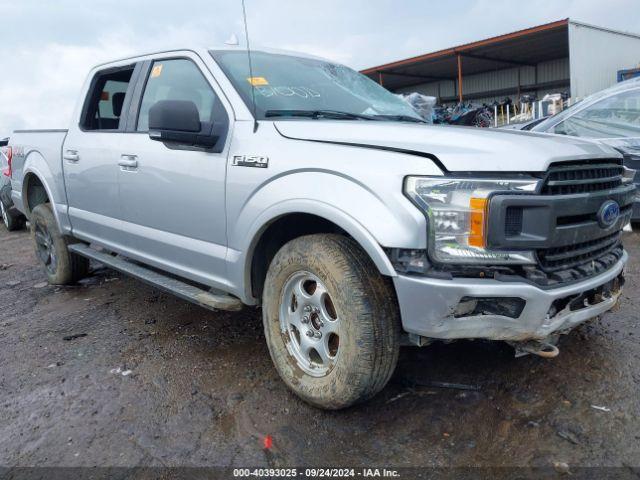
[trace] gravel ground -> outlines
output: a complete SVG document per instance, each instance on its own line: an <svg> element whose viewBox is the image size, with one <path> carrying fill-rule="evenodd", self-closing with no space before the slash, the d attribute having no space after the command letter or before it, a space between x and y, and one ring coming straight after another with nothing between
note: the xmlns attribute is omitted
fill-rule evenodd
<svg viewBox="0 0 640 480"><path fill-rule="evenodd" d="M31 240L25 231L11 234L0 227L0 465L5 466L288 466L491 466L600 466L636 467L640 465L640 371L640 319L639 235L627 232L623 241L630 252L626 289L618 310L582 326L561 340L559 358L548 360L531 356L515 359L510 348L501 343L464 342L403 349L396 373L385 390L369 403L339 412L325 412L309 407L289 392L276 374L264 343L259 309L247 309L239 313L211 313L102 267L76 287L49 287L32 251ZM270 450L262 446L267 434L274 440ZM438 383L467 384L468 390Z"/></svg>

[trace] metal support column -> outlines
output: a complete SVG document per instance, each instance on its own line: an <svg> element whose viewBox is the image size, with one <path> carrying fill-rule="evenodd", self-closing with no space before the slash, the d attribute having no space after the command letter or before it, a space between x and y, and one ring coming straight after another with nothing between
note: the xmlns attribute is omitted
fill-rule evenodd
<svg viewBox="0 0 640 480"><path fill-rule="evenodd" d="M462 76L462 58L460 54L457 54L458 79L458 90L459 102L461 103L463 100Z"/></svg>

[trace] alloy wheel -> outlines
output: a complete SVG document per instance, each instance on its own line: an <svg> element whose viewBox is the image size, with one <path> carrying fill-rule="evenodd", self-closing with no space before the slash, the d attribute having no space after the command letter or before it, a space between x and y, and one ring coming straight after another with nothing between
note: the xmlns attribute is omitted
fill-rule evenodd
<svg viewBox="0 0 640 480"><path fill-rule="evenodd" d="M37 256L44 265L48 272L52 275L56 273L57 265L57 258L55 252L55 248L52 237L47 229L38 223L35 226L35 239Z"/></svg>
<svg viewBox="0 0 640 480"><path fill-rule="evenodd" d="M315 377L321 377L327 375L336 363L338 357L340 344L340 320L329 292L317 276L307 271L299 271L292 275L285 283L280 304L280 325L282 334L288 350L299 366L306 373Z"/></svg>

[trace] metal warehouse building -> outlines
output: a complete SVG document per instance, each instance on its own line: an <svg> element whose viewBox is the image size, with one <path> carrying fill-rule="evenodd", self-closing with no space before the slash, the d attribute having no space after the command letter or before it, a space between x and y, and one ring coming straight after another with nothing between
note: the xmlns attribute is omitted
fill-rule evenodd
<svg viewBox="0 0 640 480"><path fill-rule="evenodd" d="M617 71L640 66L640 35L621 32L564 19L535 27L366 69L362 72L392 91L400 93L418 92L438 98L439 103L466 101L471 100L478 103L490 103L508 96L516 98L522 94L536 94L540 98L548 93L567 92L574 101L617 83Z"/></svg>

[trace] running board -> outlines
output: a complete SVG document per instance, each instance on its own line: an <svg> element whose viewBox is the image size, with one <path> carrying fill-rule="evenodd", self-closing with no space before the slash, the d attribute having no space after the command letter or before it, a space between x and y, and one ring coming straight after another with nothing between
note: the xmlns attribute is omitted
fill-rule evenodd
<svg viewBox="0 0 640 480"><path fill-rule="evenodd" d="M138 279L148 284L205 308L212 310L238 311L242 309L242 302L237 298L215 289L207 290L197 287L172 277L163 274L128 260L104 252L98 251L83 243L76 243L68 246L69 251L101 263L108 267Z"/></svg>

